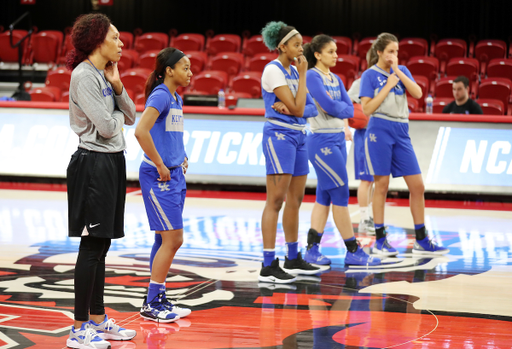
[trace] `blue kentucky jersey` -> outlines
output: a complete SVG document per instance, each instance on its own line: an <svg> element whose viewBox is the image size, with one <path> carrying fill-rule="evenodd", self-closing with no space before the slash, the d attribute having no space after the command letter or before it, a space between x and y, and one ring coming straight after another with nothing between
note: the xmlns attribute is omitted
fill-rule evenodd
<svg viewBox="0 0 512 349"><path fill-rule="evenodd" d="M377 109L372 116L384 118L389 120L407 122L409 114L406 92L406 88L402 81L399 81L395 87L391 90L385 99ZM376 65L374 65L362 73L359 96L362 97L368 97L373 98L383 89L387 82L388 77L393 73L392 68L389 73L383 70ZM411 74L406 67L400 65L398 68L414 82Z"/></svg>
<svg viewBox="0 0 512 349"><path fill-rule="evenodd" d="M318 115L317 113L316 107L313 100L309 94L307 96L306 106L305 107L303 117L297 117L290 115L281 114L275 111L272 107L275 103L280 101L274 93L265 91L262 86L262 95L265 106L265 118L277 119L288 124L296 124L303 125L307 122L306 118ZM275 65L280 68L286 79L287 85L295 98L298 89L299 75L295 67L291 66L290 67L291 74L289 74L280 62L272 61L265 66L265 68L271 65Z"/></svg>
<svg viewBox="0 0 512 349"><path fill-rule="evenodd" d="M176 93L176 101L165 84L160 84L151 93L146 103L146 107L152 107L158 110L160 114L154 125L150 131L154 143L157 150L167 167L174 167L179 166L183 162L186 155L184 146L183 137L184 126L183 117L183 112L182 108L183 102L180 96ZM145 153L145 159L150 160Z"/></svg>

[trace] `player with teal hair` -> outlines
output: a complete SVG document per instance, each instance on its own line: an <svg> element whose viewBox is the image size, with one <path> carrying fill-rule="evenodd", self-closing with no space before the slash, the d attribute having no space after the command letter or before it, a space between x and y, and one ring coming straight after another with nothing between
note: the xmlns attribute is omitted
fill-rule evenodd
<svg viewBox="0 0 512 349"><path fill-rule="evenodd" d="M309 96L306 86L307 61L303 54L302 37L296 29L281 22L270 22L262 30L263 41L270 51L278 50L279 57L266 65L262 75L262 93L265 106L265 116L267 120L264 125L262 146L266 161L266 184L267 198L262 217L262 229L264 253L264 259L259 278L261 282L288 283L296 280L295 275L301 274L312 275L318 273L319 269L303 260L298 248L299 211L304 195L307 176L309 169L306 145L306 118L317 116L317 111L313 99ZM275 245L278 217L286 197L286 202L282 218L287 250L283 270L279 265L279 260L275 258ZM290 63L295 62L295 67Z"/></svg>

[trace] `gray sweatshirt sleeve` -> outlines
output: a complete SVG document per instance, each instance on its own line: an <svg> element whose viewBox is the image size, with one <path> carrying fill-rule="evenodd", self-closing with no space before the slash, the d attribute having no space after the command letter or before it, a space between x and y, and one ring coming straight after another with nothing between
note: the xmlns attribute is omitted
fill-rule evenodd
<svg viewBox="0 0 512 349"><path fill-rule="evenodd" d="M124 115L124 123L127 125L132 125L135 123L136 115L136 108L134 103L127 94L126 90L123 85L123 90L121 94L117 95L113 91L116 103L116 104L119 109Z"/></svg>

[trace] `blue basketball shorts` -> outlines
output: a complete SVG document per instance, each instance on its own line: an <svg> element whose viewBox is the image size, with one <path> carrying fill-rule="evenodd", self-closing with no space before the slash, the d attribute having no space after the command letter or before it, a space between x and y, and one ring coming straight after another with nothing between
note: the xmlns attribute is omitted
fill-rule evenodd
<svg viewBox="0 0 512 349"><path fill-rule="evenodd" d="M307 144L309 159L315 169L317 176L317 202L328 207L332 201L332 203L339 206L347 206L349 197L348 178L346 167L347 158L346 151L345 133L340 133L313 133L308 135L307 140Z"/></svg>
<svg viewBox="0 0 512 349"><path fill-rule="evenodd" d="M262 145L266 166L266 175L281 174L292 174L293 177L298 176L307 175L309 172L308 158L306 146L306 134L301 131L291 129L267 122L264 124Z"/></svg>
<svg viewBox="0 0 512 349"><path fill-rule="evenodd" d="M364 145L365 141L365 135L366 129L356 129L353 137L354 151L354 158L355 180L362 180L370 182L373 182L374 180L372 175L370 175L366 164L365 149Z"/></svg>
<svg viewBox="0 0 512 349"><path fill-rule="evenodd" d="M162 231L183 229L183 220L182 216L186 194L186 183L182 168L180 167L170 169L170 174L171 180L166 182L158 181L159 175L157 169L152 165L142 162L139 171L139 179L143 198L151 231Z"/></svg>
<svg viewBox="0 0 512 349"><path fill-rule="evenodd" d="M408 131L409 129L409 124L387 120L376 117L371 117L367 129L365 136L365 154L370 175L388 176L391 174L396 177L420 174L421 172L411 141Z"/></svg>

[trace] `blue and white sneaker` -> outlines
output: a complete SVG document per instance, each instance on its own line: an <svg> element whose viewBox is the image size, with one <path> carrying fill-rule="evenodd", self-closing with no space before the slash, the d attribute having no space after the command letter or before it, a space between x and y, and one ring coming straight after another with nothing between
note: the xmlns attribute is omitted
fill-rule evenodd
<svg viewBox="0 0 512 349"><path fill-rule="evenodd" d="M67 347L79 349L85 349L89 348L100 349L109 349L111 346L109 342L99 337L97 333L92 326L90 322L84 322L79 330L76 330L74 326L71 327L70 333L66 343Z"/></svg>
<svg viewBox="0 0 512 349"><path fill-rule="evenodd" d="M319 250L319 244L314 242L311 248L306 250L306 252L304 256L304 260L309 263L313 264L322 265L329 265L332 263L330 259L322 254Z"/></svg>
<svg viewBox="0 0 512 349"><path fill-rule="evenodd" d="M90 320L91 327L96 331L98 336L103 339L108 340L130 340L136 336L136 332L137 331L123 328L116 324L115 323L115 319L109 319L107 315L105 315L105 319L101 324L96 324L94 321Z"/></svg>
<svg viewBox="0 0 512 349"><path fill-rule="evenodd" d="M383 256L394 256L398 254L398 251L389 244L386 237L383 237L383 238L376 240L375 244L372 250L372 254L377 254Z"/></svg>
<svg viewBox="0 0 512 349"><path fill-rule="evenodd" d="M414 244L412 252L415 253L419 254L432 255L443 255L449 252L449 249L444 247L438 246L427 237L426 237L422 240L416 240Z"/></svg>
<svg viewBox="0 0 512 349"><path fill-rule="evenodd" d="M381 259L379 258L368 255L363 249L359 247L356 252L351 252L347 251L347 253L345 257L345 264L348 265L372 266L373 266L382 264L381 263Z"/></svg>
<svg viewBox="0 0 512 349"><path fill-rule="evenodd" d="M182 308L176 305L175 305L166 298L163 301L164 307L165 307L170 311L173 313L177 314L179 317L179 318L183 318L191 314L191 309L187 308Z"/></svg>
<svg viewBox="0 0 512 349"><path fill-rule="evenodd" d="M164 293L161 293L154 297L153 301L147 302L146 296L144 299L143 306L140 311L141 317L147 320L151 320L157 322L167 323L177 321L180 317L176 313L172 313L171 311L167 309L164 303L165 296Z"/></svg>

